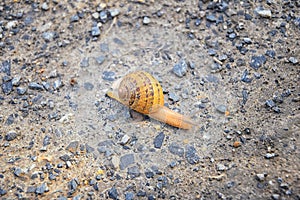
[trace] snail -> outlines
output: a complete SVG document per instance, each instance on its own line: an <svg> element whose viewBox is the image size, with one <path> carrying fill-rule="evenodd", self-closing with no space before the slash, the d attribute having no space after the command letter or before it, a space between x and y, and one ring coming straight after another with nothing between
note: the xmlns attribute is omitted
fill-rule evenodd
<svg viewBox="0 0 300 200"><path fill-rule="evenodd" d="M188 117L178 113L164 106L164 99L163 90L159 82L150 74L146 72L142 71L138 71L128 74L124 77L114 82L110 90L108 90L107 95L112 98L118 101L132 109L138 112L149 116L157 120L182 129L191 129L195 123Z"/></svg>

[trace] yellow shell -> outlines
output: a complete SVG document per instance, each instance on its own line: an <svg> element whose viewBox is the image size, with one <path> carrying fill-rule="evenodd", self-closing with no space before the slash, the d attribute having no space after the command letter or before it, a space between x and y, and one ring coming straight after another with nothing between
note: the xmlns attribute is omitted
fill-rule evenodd
<svg viewBox="0 0 300 200"><path fill-rule="evenodd" d="M175 112L164 106L164 100L163 91L161 86L159 82L150 74L146 72L142 71L138 71L131 73L120 79L115 82L112 87L107 93L108 96L117 100L123 104L136 111L150 116L155 119L176 127L186 129L190 129L195 123L191 121L189 117L180 114Z"/></svg>

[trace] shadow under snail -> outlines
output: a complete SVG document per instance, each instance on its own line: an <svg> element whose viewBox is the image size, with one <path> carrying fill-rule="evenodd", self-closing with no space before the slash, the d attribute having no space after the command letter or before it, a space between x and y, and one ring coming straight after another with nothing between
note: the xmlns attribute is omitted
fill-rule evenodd
<svg viewBox="0 0 300 200"><path fill-rule="evenodd" d="M189 117L185 116L174 111L164 106L164 99L163 90L159 82L150 74L146 72L142 71L136 71L128 74L124 77L114 82L111 88L107 93L108 96L118 101L132 109L138 112L149 116L157 120L179 128L186 129L191 129L195 124Z"/></svg>

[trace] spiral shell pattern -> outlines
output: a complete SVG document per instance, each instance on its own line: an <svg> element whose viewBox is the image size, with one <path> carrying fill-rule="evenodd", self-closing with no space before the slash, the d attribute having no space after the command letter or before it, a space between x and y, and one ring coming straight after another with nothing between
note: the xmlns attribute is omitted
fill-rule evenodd
<svg viewBox="0 0 300 200"><path fill-rule="evenodd" d="M164 106L164 99L162 87L159 83L153 76L146 72L142 71L139 71L126 75L121 81L119 85L118 92L118 96L120 101L132 109L144 114L148 114L155 111L156 105Z"/></svg>

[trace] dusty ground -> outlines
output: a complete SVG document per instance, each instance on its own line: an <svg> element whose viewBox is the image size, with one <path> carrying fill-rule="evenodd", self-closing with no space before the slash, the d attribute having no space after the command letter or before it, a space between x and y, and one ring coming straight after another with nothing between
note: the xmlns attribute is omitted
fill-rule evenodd
<svg viewBox="0 0 300 200"><path fill-rule="evenodd" d="M148 1L113 1L89 3L52 0L45 3L33 1L0 2L0 72L1 76L0 109L0 199L199 199L300 199L300 154L299 150L300 116L300 56L300 4L296 1L264 1L260 2L236 1ZM188 131L180 130L148 118L131 111L116 101L108 98L105 93L113 81L134 70L144 70L154 75L163 86L167 106L192 117L199 125ZM178 77L172 67L182 59L189 65L183 77ZM162 146L156 148L153 143L162 141Z"/></svg>

